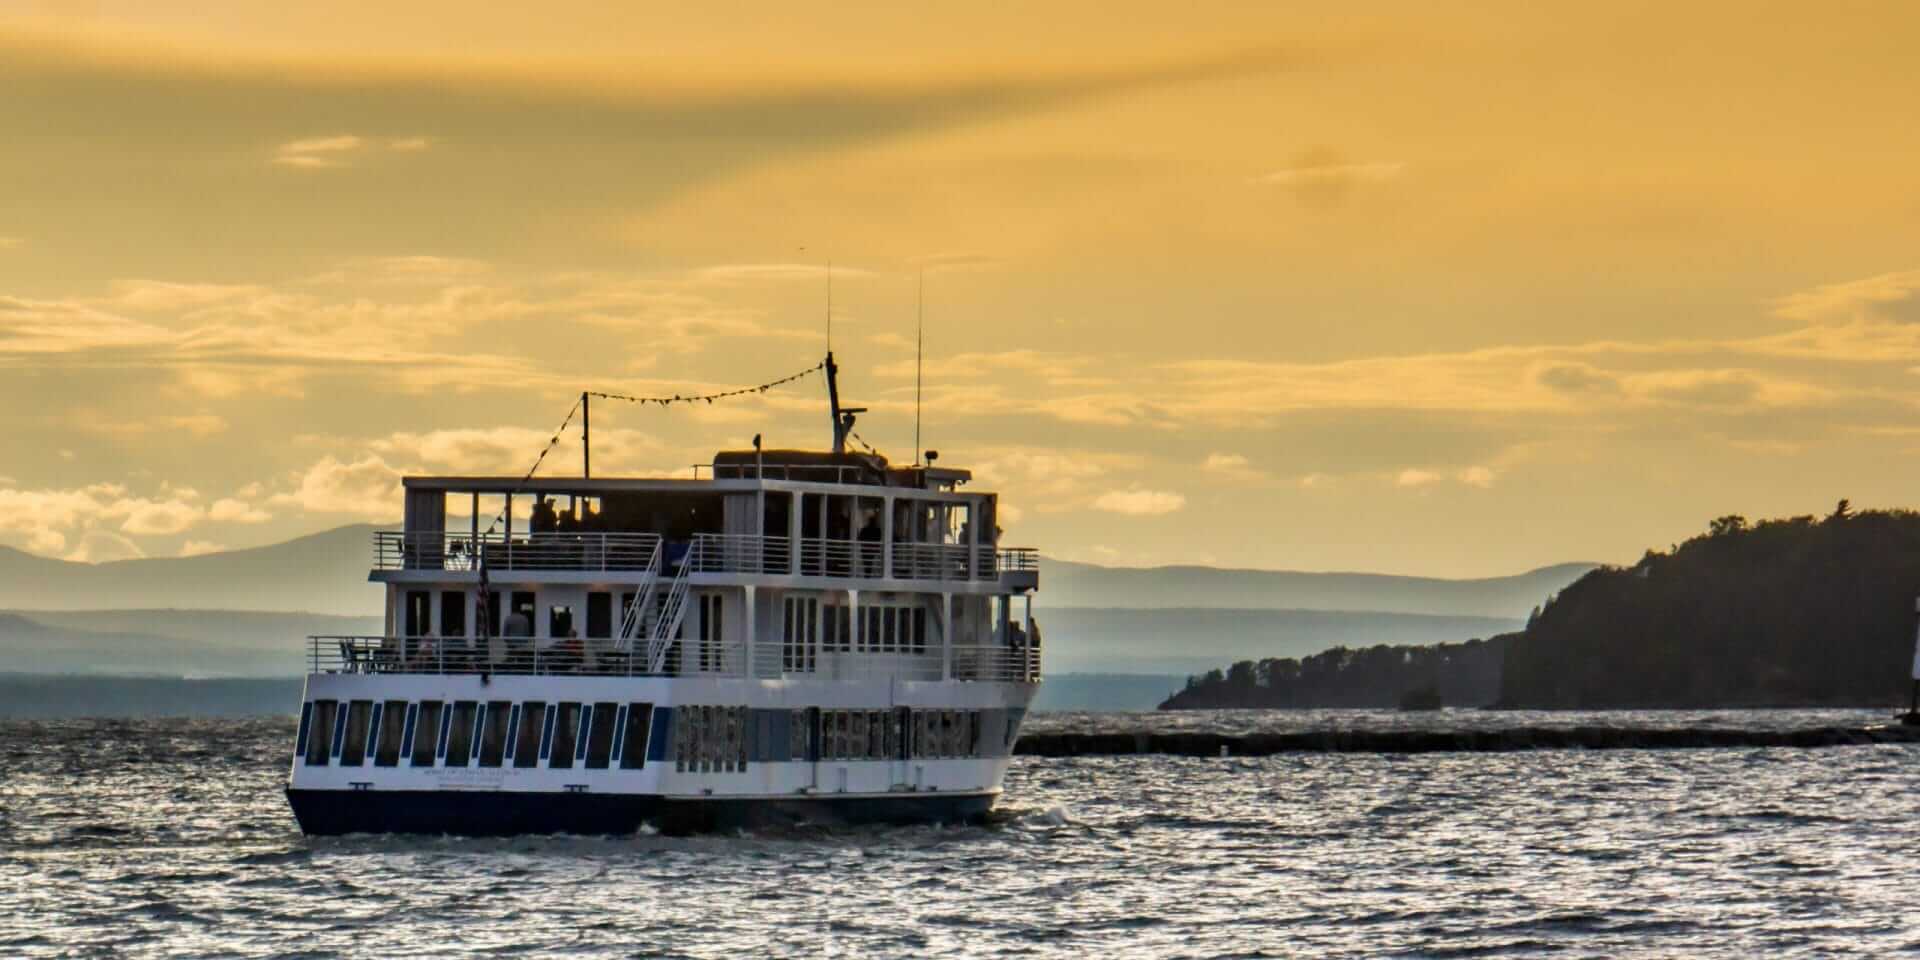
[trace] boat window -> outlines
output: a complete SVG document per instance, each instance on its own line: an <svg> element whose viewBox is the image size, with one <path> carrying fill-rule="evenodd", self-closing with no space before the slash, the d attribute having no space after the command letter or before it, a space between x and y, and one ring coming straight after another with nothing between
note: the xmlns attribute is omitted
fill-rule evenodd
<svg viewBox="0 0 1920 960"><path fill-rule="evenodd" d="M302 704L294 755L297 760L303 758L308 748L313 709L313 705L310 701Z"/></svg>
<svg viewBox="0 0 1920 960"><path fill-rule="evenodd" d="M557 708L555 727L549 754L548 767L554 769L565 769L573 766L581 716L582 705L578 703L560 703Z"/></svg>
<svg viewBox="0 0 1920 960"><path fill-rule="evenodd" d="M508 736L511 704L505 701L492 701L487 703L482 728L479 757L479 765L483 767L497 767L501 765Z"/></svg>
<svg viewBox="0 0 1920 960"><path fill-rule="evenodd" d="M606 769L609 764L612 742L615 730L614 723L617 704L610 702L602 702L593 704L591 725L589 729L585 767L589 769Z"/></svg>
<svg viewBox="0 0 1920 960"><path fill-rule="evenodd" d="M458 701L453 704L448 732L445 765L451 767L464 767L468 765L473 746L473 730L479 705L472 701Z"/></svg>
<svg viewBox="0 0 1920 960"><path fill-rule="evenodd" d="M536 610L535 593L528 591L514 591L511 596L511 607L503 635L517 637L530 637L534 635L534 626L536 622Z"/></svg>
<svg viewBox="0 0 1920 960"><path fill-rule="evenodd" d="M639 769L645 766L652 711L652 705L648 703L631 703L627 709L620 761L621 769Z"/></svg>
<svg viewBox="0 0 1920 960"><path fill-rule="evenodd" d="M324 766L328 761L333 737L337 707L337 700L315 700L313 704L313 718L309 735L305 762L309 765Z"/></svg>
<svg viewBox="0 0 1920 960"><path fill-rule="evenodd" d="M529 701L522 704L513 757L513 766L517 768L530 768L537 766L544 723L545 703L540 701Z"/></svg>
<svg viewBox="0 0 1920 960"><path fill-rule="evenodd" d="M912 652L916 654L925 654L927 647L927 610L923 607L916 607L912 612Z"/></svg>
<svg viewBox="0 0 1920 960"><path fill-rule="evenodd" d="M381 713L380 728L377 735L377 744L374 765L388 767L397 766L402 749L406 723L408 702L400 700L385 701Z"/></svg>
<svg viewBox="0 0 1920 960"><path fill-rule="evenodd" d="M407 591L404 615L404 636L421 636L427 634L430 630L431 593L427 591Z"/></svg>
<svg viewBox="0 0 1920 960"><path fill-rule="evenodd" d="M612 612L612 594L607 592L592 592L587 595L586 616L586 636L590 638L608 638L613 635Z"/></svg>
<svg viewBox="0 0 1920 960"><path fill-rule="evenodd" d="M570 605L551 605L549 611L549 625L548 636L554 638L563 638L573 635L573 612Z"/></svg>
<svg viewBox="0 0 1920 960"><path fill-rule="evenodd" d="M502 612L500 591L491 591L486 594L486 609L484 613L484 619L487 635L491 637L501 636Z"/></svg>
<svg viewBox="0 0 1920 960"><path fill-rule="evenodd" d="M788 731L790 758L797 761L806 761L812 759L810 755L811 730L807 722L808 714L806 710L790 710Z"/></svg>
<svg viewBox="0 0 1920 960"><path fill-rule="evenodd" d="M416 713L411 764L416 767L430 767L434 764L441 728L442 701L422 701Z"/></svg>
<svg viewBox="0 0 1920 960"><path fill-rule="evenodd" d="M345 727L345 737L340 752L340 762L342 766L359 766L363 763L371 716L372 702L365 700L354 700L349 703Z"/></svg>
<svg viewBox="0 0 1920 960"><path fill-rule="evenodd" d="M437 634L442 637L463 637L467 634L466 623L467 595L464 591L442 591L440 598L440 622Z"/></svg>

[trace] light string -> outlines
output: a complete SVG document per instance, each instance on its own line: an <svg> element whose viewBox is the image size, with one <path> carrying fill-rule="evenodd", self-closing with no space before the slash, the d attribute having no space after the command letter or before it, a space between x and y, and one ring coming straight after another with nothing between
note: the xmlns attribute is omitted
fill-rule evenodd
<svg viewBox="0 0 1920 960"><path fill-rule="evenodd" d="M710 394L644 397L606 392L589 391L588 396L644 404L655 404L666 406L676 403L706 402L710 404L714 401L754 393L764 393L770 389L802 379L819 371L824 368L824 362L791 375L759 385Z"/></svg>

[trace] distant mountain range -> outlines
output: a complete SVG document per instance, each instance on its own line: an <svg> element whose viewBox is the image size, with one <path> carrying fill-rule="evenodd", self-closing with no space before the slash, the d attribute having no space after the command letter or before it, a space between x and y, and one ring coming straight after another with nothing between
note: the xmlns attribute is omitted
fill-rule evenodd
<svg viewBox="0 0 1920 960"><path fill-rule="evenodd" d="M375 525L355 524L264 547L181 558L151 558L96 564L73 563L0 547L0 609L68 611L146 609L289 611L347 616L379 615L383 608L382 590L367 582ZM1357 573L1318 573L1181 566L1127 568L1044 559L1036 608L1076 607L1132 609L1179 608L1250 610L1355 611L1515 620L1596 565L1587 563L1555 565L1507 577L1456 580Z"/></svg>
<svg viewBox="0 0 1920 960"><path fill-rule="evenodd" d="M0 546L0 609L58 610L207 609L302 612L352 616L378 615L383 610L383 590L367 580L373 554L371 525L351 525L269 546L177 558L151 558L89 564L42 557Z"/></svg>
<svg viewBox="0 0 1920 960"><path fill-rule="evenodd" d="M1038 605L1050 607L1272 609L1370 612L1521 619L1551 595L1598 565L1591 563L1565 563L1504 577L1459 580L1360 573L1330 573L1233 569L1193 566L1122 568L1064 561L1043 561Z"/></svg>
<svg viewBox="0 0 1920 960"><path fill-rule="evenodd" d="M1119 568L1044 559L1036 615L1042 626L1049 672L1059 684L1040 704L1146 710L1184 683L1184 678L1237 660L1305 656L1336 646L1421 645L1489 636L1518 628L1529 609L1594 566L1570 563L1503 578L1456 580L1364 574L1211 569L1206 567ZM304 671L306 635L381 633L382 589L367 582L375 525L351 525L274 545L186 558L153 558L92 565L50 559L0 547L0 672L34 675L65 674L264 678L296 677Z"/></svg>

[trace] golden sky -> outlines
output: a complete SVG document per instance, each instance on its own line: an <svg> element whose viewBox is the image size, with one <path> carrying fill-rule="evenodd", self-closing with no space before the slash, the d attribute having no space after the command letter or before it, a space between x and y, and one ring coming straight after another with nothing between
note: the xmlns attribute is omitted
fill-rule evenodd
<svg viewBox="0 0 1920 960"><path fill-rule="evenodd" d="M255 545L348 522L395 518L401 472L522 472L581 389L670 394L763 381L812 365L824 350L824 261L834 262L834 343L848 400L872 407L859 432L896 459L911 459L915 285L926 276L926 444L1005 495L1008 538L1058 556L1129 565L1177 562L1476 576L1567 560L1630 561L1731 511L1759 516L1914 503L1909 476L1920 463L1920 71L1913 67L1920 13L1907 4L1261 4L836 5L547 3L525 14L466 3L0 2L0 543L87 561ZM694 409L596 406L596 472L678 472L760 432L775 446L820 446L827 437L818 381L764 397Z"/></svg>

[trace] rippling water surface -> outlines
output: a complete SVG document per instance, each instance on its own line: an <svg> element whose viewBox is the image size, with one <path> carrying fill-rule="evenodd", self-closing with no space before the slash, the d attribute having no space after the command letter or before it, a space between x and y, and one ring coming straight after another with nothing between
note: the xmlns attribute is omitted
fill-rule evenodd
<svg viewBox="0 0 1920 960"><path fill-rule="evenodd" d="M1807 750L1573 751L1412 756L1308 755L1225 761L1143 757L1016 761L997 823L984 827L867 829L716 837L534 838L504 841L367 837L309 841L298 833L280 794L293 724L279 720L0 722L0 956L667 955L1089 956L1874 955L1920 951L1913 876L1920 871L1920 747L1876 746ZM1299 723L1300 715L1184 715L1166 723ZM1346 713L1341 723L1448 722ZM1772 724L1779 714L1723 714L1713 722ZM1639 715L1640 722L1699 723L1701 715ZM1085 716L1048 718L1049 725L1117 722ZM1872 715L1821 713L1820 722L1858 722Z"/></svg>

